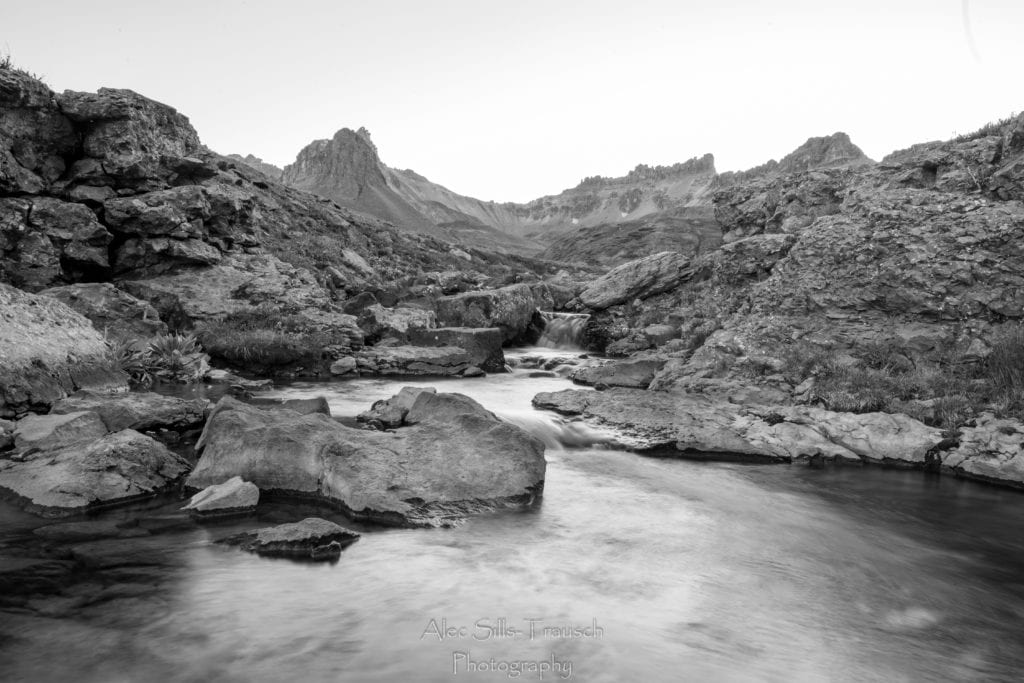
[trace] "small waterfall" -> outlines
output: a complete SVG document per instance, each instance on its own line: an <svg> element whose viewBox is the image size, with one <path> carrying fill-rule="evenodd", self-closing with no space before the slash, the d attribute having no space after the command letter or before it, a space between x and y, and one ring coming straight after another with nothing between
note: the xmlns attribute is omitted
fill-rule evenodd
<svg viewBox="0 0 1024 683"><path fill-rule="evenodd" d="M591 315L585 314L539 311L546 325L538 342L538 346L569 350L582 350L581 342L583 331Z"/></svg>

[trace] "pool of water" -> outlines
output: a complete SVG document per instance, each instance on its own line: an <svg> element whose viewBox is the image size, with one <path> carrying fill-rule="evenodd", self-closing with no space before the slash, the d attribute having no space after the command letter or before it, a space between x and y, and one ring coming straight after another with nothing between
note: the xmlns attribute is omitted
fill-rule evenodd
<svg viewBox="0 0 1024 683"><path fill-rule="evenodd" d="M0 611L0 680L149 681L448 681L565 680L588 681L1019 681L1024 659L1024 497L1019 492L899 470L709 463L644 457L601 445L602 435L529 408L534 393L570 387L561 377L533 377L522 369L482 379L417 382L370 379L295 385L279 392L282 397L326 395L336 416L353 416L403 386L426 384L471 395L493 411L544 436L550 444L544 498L530 510L479 516L454 529L360 528L364 536L334 564L317 565L259 558L213 542L232 532L309 513L271 505L253 519L121 541L133 548L127 555L87 549L97 567L57 596L40 597L24 608ZM7 506L0 515L0 538L10 539L39 522ZM581 435L576 448L557 445L565 433Z"/></svg>

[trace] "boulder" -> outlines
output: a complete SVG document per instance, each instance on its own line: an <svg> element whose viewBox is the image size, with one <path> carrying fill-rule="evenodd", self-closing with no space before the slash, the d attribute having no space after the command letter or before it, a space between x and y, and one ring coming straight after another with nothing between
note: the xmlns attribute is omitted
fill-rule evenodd
<svg viewBox="0 0 1024 683"><path fill-rule="evenodd" d="M445 327L432 329L410 330L409 341L411 345L431 347L446 346L461 348L467 353L470 363L487 372L505 372L505 357L502 349L503 335L499 328L478 328Z"/></svg>
<svg viewBox="0 0 1024 683"><path fill-rule="evenodd" d="M89 442L81 442L33 455L22 460L0 460L0 490L13 495L26 502L30 511L48 516L63 516L77 514L89 509L134 501L166 490L189 470L189 464L157 441L133 430L123 430Z"/></svg>
<svg viewBox="0 0 1024 683"><path fill-rule="evenodd" d="M439 298L436 303L438 322L441 327L500 328L504 342L519 341L535 341L540 332L534 328L534 316L539 308L551 309L551 300L540 300L528 284L516 284L498 289L469 292Z"/></svg>
<svg viewBox="0 0 1024 683"><path fill-rule="evenodd" d="M656 254L625 263L613 269L590 284L580 293L579 297L583 304L592 309L599 310L638 299L643 299L673 288L689 276L690 259L676 252L661 252Z"/></svg>
<svg viewBox="0 0 1024 683"><path fill-rule="evenodd" d="M975 420L974 425L961 428L957 445L941 455L941 469L961 477L1024 488L1024 424L1013 418L998 419L992 413L984 413Z"/></svg>
<svg viewBox="0 0 1024 683"><path fill-rule="evenodd" d="M358 372L358 364L357 359L351 356L347 356L336 360L330 365L329 369L330 375L342 375Z"/></svg>
<svg viewBox="0 0 1024 683"><path fill-rule="evenodd" d="M226 396L218 403L196 448L202 454L186 485L199 489L238 476L257 485L260 490L319 500L345 511L355 518L394 524L419 526L451 523L469 512L530 503L543 483L545 466L542 443L523 429L500 420L466 397L438 399L433 411L448 418L423 416L422 422L389 433L347 427L321 414L299 415L291 411L262 411Z"/></svg>
<svg viewBox="0 0 1024 683"><path fill-rule="evenodd" d="M30 411L45 412L54 402L79 389L119 390L128 388L128 378L107 358L107 347L101 335L86 318L53 298L30 294L0 283L0 417L10 417Z"/></svg>
<svg viewBox="0 0 1024 683"><path fill-rule="evenodd" d="M465 371L471 364L470 356L461 348L445 346L431 348L416 346L393 346L389 347L369 347L360 351L355 356L360 374L444 376L458 375Z"/></svg>
<svg viewBox="0 0 1024 683"><path fill-rule="evenodd" d="M362 310L358 319L358 323L365 335L367 343L375 343L382 339L391 339L401 342L409 342L411 334L417 331L425 330L436 326L436 314L432 311L409 307L386 308L377 303Z"/></svg>
<svg viewBox="0 0 1024 683"><path fill-rule="evenodd" d="M357 420L381 428L396 428L405 424L406 416L420 394L424 392L437 393L435 388L403 387L396 395L388 399L375 402L371 409L357 415Z"/></svg>
<svg viewBox="0 0 1024 683"><path fill-rule="evenodd" d="M635 358L607 363L602 365L581 368L573 373L571 377L575 382L590 385L603 384L608 386L627 387L646 389L657 374L666 363L666 358Z"/></svg>
<svg viewBox="0 0 1024 683"><path fill-rule="evenodd" d="M249 403L261 409L284 409L303 414L312 414L316 413L331 416L330 406L326 397L322 396L304 399L294 399L254 398Z"/></svg>
<svg viewBox="0 0 1024 683"><path fill-rule="evenodd" d="M41 294L55 298L89 319L95 328L103 332L110 338L121 341L144 341L158 335L166 334L168 329L153 306L146 302L118 289L112 283L79 283L42 290Z"/></svg>
<svg viewBox="0 0 1024 683"><path fill-rule="evenodd" d="M931 451L943 442L942 432L901 414L836 412L804 406L741 405L680 393L612 389L604 392L564 391L538 394L533 400L535 407L554 410L566 415L579 415L621 431L623 443L639 449L672 449L685 457L718 458L738 455L785 462L814 457L847 461L924 467Z"/></svg>
<svg viewBox="0 0 1024 683"><path fill-rule="evenodd" d="M182 509L186 510L199 517L219 517L247 513L253 511L258 503L260 494L257 486L236 476L220 484L212 485L195 494Z"/></svg>
<svg viewBox="0 0 1024 683"><path fill-rule="evenodd" d="M99 416L91 412L78 411L65 414L36 415L30 414L17 422L14 431L15 448L21 452L56 449L72 443L94 440L103 436L108 431Z"/></svg>
<svg viewBox="0 0 1024 683"><path fill-rule="evenodd" d="M360 538L359 534L322 518L307 518L299 522L279 525L232 536L220 542L239 546L243 550L264 556L281 557L319 561L336 559L342 550Z"/></svg>
<svg viewBox="0 0 1024 683"><path fill-rule="evenodd" d="M163 429L182 431L201 426L205 419L205 412L209 404L205 399L184 399L162 395L151 392L134 392L111 394L83 391L55 403L50 415L61 415L83 411L88 411L99 416L107 431L114 432L129 429L140 431Z"/></svg>

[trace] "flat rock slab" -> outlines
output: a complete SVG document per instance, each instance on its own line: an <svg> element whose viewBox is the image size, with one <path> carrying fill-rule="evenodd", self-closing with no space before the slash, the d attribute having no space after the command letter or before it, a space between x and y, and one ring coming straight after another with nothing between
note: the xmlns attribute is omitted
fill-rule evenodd
<svg viewBox="0 0 1024 683"><path fill-rule="evenodd" d="M189 429L202 425L209 402L204 399L188 400L161 395L151 392L130 392L110 394L84 391L75 394L56 403L50 414L60 415L83 411L88 411L98 415L108 431L113 432L129 429L142 431L162 428L176 430Z"/></svg>
<svg viewBox="0 0 1024 683"><path fill-rule="evenodd" d="M430 376L449 376L461 374L472 365L470 358L465 350L457 347L443 346L431 348L414 346L387 346L366 348L355 355L358 371L362 374Z"/></svg>
<svg viewBox="0 0 1024 683"><path fill-rule="evenodd" d="M232 536L221 541L226 544L239 546L243 550L265 556L320 561L330 561L336 559L344 548L358 540L359 534L327 520L313 517L298 522L278 525Z"/></svg>
<svg viewBox="0 0 1024 683"><path fill-rule="evenodd" d="M91 441L99 438L106 434L108 430L99 416L94 413L85 411L77 411L64 414L36 415L29 415L17 422L14 432L15 448L20 451L43 450L54 449L81 441Z"/></svg>
<svg viewBox="0 0 1024 683"><path fill-rule="evenodd" d="M505 359L502 347L504 338L501 328L442 327L431 329L415 329L409 331L409 342L414 345L431 347L446 346L461 348L466 352L472 365L490 373L505 372Z"/></svg>
<svg viewBox="0 0 1024 683"><path fill-rule="evenodd" d="M89 442L81 442L50 451L40 452L20 461L12 460L0 461L0 490L27 502L28 510L44 516L55 517L77 514L91 508L129 502L153 495L169 487L187 473L190 467L186 461L155 440L133 430L123 430Z"/></svg>
<svg viewBox="0 0 1024 683"><path fill-rule="evenodd" d="M924 466L930 452L943 441L942 432L901 414L868 413L860 414L835 412L807 406L776 406L740 405L677 393L621 389L612 389L604 392L580 391L545 392L534 397L533 406L569 415L579 415L620 430L627 445L646 449L673 448L681 454L732 454L786 462L814 457L909 466Z"/></svg>
<svg viewBox="0 0 1024 683"><path fill-rule="evenodd" d="M657 374L667 362L665 358L637 358L620 361L614 361L602 365L582 368L576 371L572 376L573 381L589 385L604 384L608 386L646 389Z"/></svg>

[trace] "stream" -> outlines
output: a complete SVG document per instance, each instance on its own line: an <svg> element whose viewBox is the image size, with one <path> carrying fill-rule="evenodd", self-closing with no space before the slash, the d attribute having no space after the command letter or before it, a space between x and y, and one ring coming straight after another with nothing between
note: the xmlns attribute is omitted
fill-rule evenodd
<svg viewBox="0 0 1024 683"><path fill-rule="evenodd" d="M355 525L326 510L304 510L356 528L364 535L332 565L260 558L212 541L242 530L295 519L295 510L276 504L261 507L259 517L89 545L94 569L59 595L38 598L27 608L0 609L0 680L25 681L438 681L570 680L583 681L1016 681L1024 666L1024 497L1018 492L913 471L704 462L646 457L608 447L603 432L531 409L534 394L572 386L559 374L518 367L511 372L478 379L364 379L291 385L273 395L290 398L326 395L335 416L350 418L409 384L460 392L545 439L548 464L543 499L530 510L482 515L449 529L390 529ZM0 540L11 541L42 522L0 502ZM180 501L161 501L151 511L174 510ZM137 514L131 510L111 510L102 519Z"/></svg>

